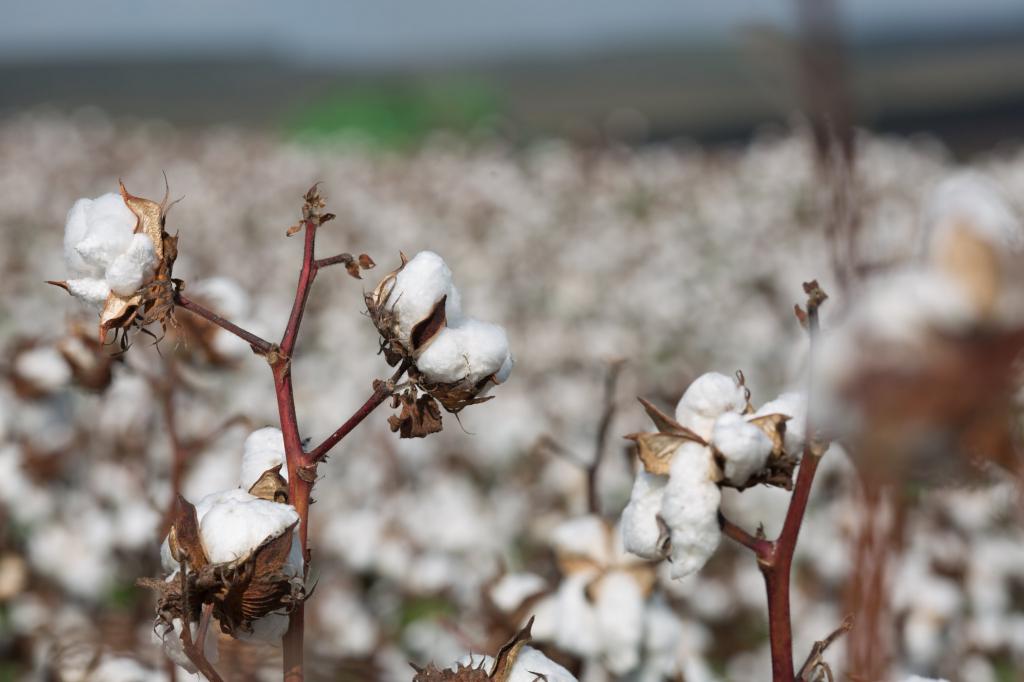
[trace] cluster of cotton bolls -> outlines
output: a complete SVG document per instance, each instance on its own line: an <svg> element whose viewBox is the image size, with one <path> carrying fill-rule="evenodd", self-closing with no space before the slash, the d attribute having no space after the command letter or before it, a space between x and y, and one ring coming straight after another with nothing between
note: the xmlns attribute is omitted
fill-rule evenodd
<svg viewBox="0 0 1024 682"><path fill-rule="evenodd" d="M441 277L429 305L445 294L482 319L501 320L516 354L516 370L497 399L460 414L461 425L421 441L396 441L382 414L373 414L319 470L310 540L320 585L306 607L310 655L333 670L357 663L377 670L366 679L409 680L408 660L450 662L469 650L491 652L533 613L539 650L574 649L561 661L572 674L609 675L632 664L640 680L683 674L689 679L748 679L766 669L767 642L745 625L764 620L763 584L755 563L724 543L704 569L677 581L670 575L692 555L658 565L654 585L638 599L632 559L619 547L563 573L554 529L582 518L586 480L576 463L593 449L603 362L612 355L631 359L621 396L646 395L665 405L696 379L695 367L741 368L758 395L773 395L797 378L803 335L789 313L804 280L819 277L838 311L850 309L828 275L818 180L804 135L759 136L743 149L720 151L664 146L583 153L556 141L522 148L439 139L402 153L326 147L314 150L241 130L185 131L145 123L117 124L91 114L69 117L42 114L0 122L0 224L11 235L0 263L6 294L0 302L0 336L9 350L16 336L41 340L17 362L4 359L5 385L0 395L0 503L10 532L0 539L0 599L11 620L0 619L0 647L28 671L62 635L38 618L59 603L85 623L106 621L139 573L155 574L160 521L172 502L173 456L148 372L162 361L142 338L114 367L110 387L97 394L68 387L77 381L51 350L76 310L38 280L54 275L68 208L79 196L101 197L121 175L138 194L160 197L166 170L174 196L185 195L168 220L181 237L175 275L186 279L186 293L270 339L283 327L291 307L300 245L281 236L311 178L320 180L336 219L319 231L320 253L367 252L380 262L400 248L443 274L426 250L442 254L459 276L459 294ZM688 427L722 452L729 468L692 466L708 455L686 445L667 474L633 473L620 457L606 457L598 479L604 514L615 516L633 493L638 529L614 528L648 548L660 538L704 556L716 533L662 535L656 522L673 486L703 493L702 504L665 511L709 520L719 494L730 519L775 533L787 493L760 486L737 493L723 483L757 467L764 446L740 408L714 415L692 414ZM363 293L354 281L329 269L319 273L292 368L304 435L316 439L338 428L389 371L375 355L380 335L361 314ZM941 667L936 651L964 651L976 671L1024 656L1024 643L1013 637L1015 566L970 560L967 573L952 578L962 598L957 611L931 590L914 590L897 606L902 630L893 654L903 671L984 680ZM907 261L920 250L928 194L953 166L938 146L864 136L858 142L861 253L872 267ZM173 342L173 329L160 351L181 361L184 390L174 404L187 441L240 414L255 424L277 423L266 367L243 342L213 329L210 347L232 362L197 368L181 359L204 345ZM804 651L841 621L845 531L834 532L855 510L849 494L827 486L812 502L796 559L801 579L793 584L796 650ZM918 538L895 561L943 580L952 576L924 558L942 529L943 507L984 507L1006 493L980 483L946 503L908 510ZM186 462L180 489L192 501L237 485L242 454L232 431ZM638 648L609 622L573 645L570 619L552 622L550 604L560 598L586 614L641 602L644 637ZM447 309L447 326L417 357L421 371L441 381L471 373L458 348L470 334ZM150 645L152 605L136 595L131 637L106 637L101 661L132 650L151 668L162 658ZM957 532L982 557L1024 539L1006 509ZM130 242L112 241L87 262L84 233L69 251L89 267L70 278L125 291L132 282L106 279ZM1015 152L974 165L1004 188L1011 209L1024 193L1024 156ZM610 433L641 431L642 412L621 401ZM833 446L819 475L832 466L844 481L853 476ZM494 342L480 366L497 373L506 359ZM545 434L574 458L533 449ZM490 601L515 611L515 623L491 613ZM579 603L579 585L592 583L595 602ZM467 647L465 633L480 632L488 639ZM111 217L97 199L92 209L101 221ZM33 396L15 391L15 385L37 387ZM801 435L793 418L785 435Z"/></svg>
<svg viewBox="0 0 1024 682"><path fill-rule="evenodd" d="M697 438L683 437L669 457L668 469L638 471L630 500L622 515L624 544L627 550L647 559L669 558L673 577L682 578L701 569L720 544L721 533L718 519L722 495L720 485L727 484L741 488L764 469L776 445L770 434L778 432L778 426L771 416L779 415L785 420L782 432L782 451L797 461L802 453L806 414L805 400L798 393L787 393L755 410L750 406L747 388L736 379L714 372L699 376L684 392L675 409L675 421Z"/></svg>

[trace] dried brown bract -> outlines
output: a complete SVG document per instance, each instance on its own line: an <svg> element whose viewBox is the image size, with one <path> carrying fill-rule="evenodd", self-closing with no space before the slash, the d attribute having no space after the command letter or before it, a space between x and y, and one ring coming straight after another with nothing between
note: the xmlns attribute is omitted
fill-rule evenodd
<svg viewBox="0 0 1024 682"><path fill-rule="evenodd" d="M412 682L508 682L517 659L523 647L530 641L533 617L528 623L500 648L490 669L484 670L485 659L481 658L480 663L467 665L459 663L456 669L438 669L432 663L424 668L413 666L417 673Z"/></svg>

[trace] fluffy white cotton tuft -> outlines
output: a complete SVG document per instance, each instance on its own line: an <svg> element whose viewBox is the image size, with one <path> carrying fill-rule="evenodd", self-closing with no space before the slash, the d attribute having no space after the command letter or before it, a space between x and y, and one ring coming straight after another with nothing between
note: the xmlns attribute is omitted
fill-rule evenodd
<svg viewBox="0 0 1024 682"><path fill-rule="evenodd" d="M209 559L213 563L230 562L244 557L268 538L278 536L299 519L298 514L293 507L250 496L246 498L224 499L213 505L200 521L201 538Z"/></svg>
<svg viewBox="0 0 1024 682"><path fill-rule="evenodd" d="M522 647L518 655L508 678L508 682L537 682L541 680L548 682L578 682L576 677L564 668L551 660L538 650L528 645ZM482 665L482 670L489 671L494 666L495 660L492 656L470 654L461 658L450 667L454 670L457 665L477 667Z"/></svg>
<svg viewBox="0 0 1024 682"><path fill-rule="evenodd" d="M86 278L81 278L77 279L71 279L66 281L69 293L73 296L94 307L101 307L109 296L111 292L110 286L104 279Z"/></svg>
<svg viewBox="0 0 1024 682"><path fill-rule="evenodd" d="M440 332L417 358L417 367L429 380L440 383L454 383L466 380L474 384L489 376L502 373L506 379L511 371L513 362L509 349L506 331L500 326L467 317L455 325L451 324Z"/></svg>
<svg viewBox="0 0 1024 682"><path fill-rule="evenodd" d="M671 573L673 578L682 578L699 570L716 550L721 536L718 520L718 511L721 500L721 491L714 481L712 474L714 463L710 449L695 443L687 443L680 447L673 459L661 509L661 516L671 532Z"/></svg>
<svg viewBox="0 0 1024 682"><path fill-rule="evenodd" d="M652 560L661 559L661 540L662 530L657 520L657 516L661 508L668 477L651 474L641 469L635 479L630 499L621 516L621 532L625 550L646 559Z"/></svg>
<svg viewBox="0 0 1024 682"><path fill-rule="evenodd" d="M735 485L744 485L752 475L764 468L768 456L772 449L772 441L761 429L747 421L740 415L734 412L727 412L716 420L712 434L712 443L725 460L724 477Z"/></svg>
<svg viewBox="0 0 1024 682"><path fill-rule="evenodd" d="M413 327L429 315L437 302L444 296L448 296L445 307L446 316L449 324L461 320L461 299L452 282L452 273L442 258L436 253L429 251L422 251L410 260L397 274L387 305L393 308L397 317L399 338L407 345Z"/></svg>
<svg viewBox="0 0 1024 682"><path fill-rule="evenodd" d="M287 481L288 475L285 457L283 436L279 428L267 427L253 432L246 439L243 446L243 455L241 467L240 484L242 489L248 491L261 475L270 469L280 466L280 474Z"/></svg>
<svg viewBox="0 0 1024 682"><path fill-rule="evenodd" d="M603 564L608 561L610 552L608 527L602 519L595 515L588 515L574 518L560 524L552 531L550 539L552 545L557 552L564 554L587 558L599 564Z"/></svg>
<svg viewBox="0 0 1024 682"><path fill-rule="evenodd" d="M692 430L705 439L710 438L715 419L726 411L741 412L745 409L747 401L745 389L733 378L717 372L710 372L702 375L692 382L684 393L676 406L675 417L680 424Z"/></svg>
<svg viewBox="0 0 1024 682"><path fill-rule="evenodd" d="M133 234L127 248L112 261L106 271L106 282L112 291L121 296L131 296L147 281L153 276L157 263L156 253L152 242L146 234Z"/></svg>

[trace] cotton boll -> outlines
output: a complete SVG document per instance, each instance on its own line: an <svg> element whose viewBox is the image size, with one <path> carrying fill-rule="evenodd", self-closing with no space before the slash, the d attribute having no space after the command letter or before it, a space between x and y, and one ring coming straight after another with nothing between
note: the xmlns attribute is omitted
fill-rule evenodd
<svg viewBox="0 0 1024 682"><path fill-rule="evenodd" d="M595 604L596 615L600 625L604 657L609 670L616 675L623 675L639 665L640 644L643 633L644 617L644 598L637 580L629 574L621 571L610 571L598 583Z"/></svg>
<svg viewBox="0 0 1024 682"><path fill-rule="evenodd" d="M747 402L745 389L732 378L718 372L710 372L702 375L692 382L678 402L675 412L676 420L683 426L692 430L703 438L710 438L715 419L725 412L741 412L746 408Z"/></svg>
<svg viewBox="0 0 1024 682"><path fill-rule="evenodd" d="M513 355L509 352L506 356L500 368L495 374L495 380L499 383L504 383L509 377L514 367L515 363Z"/></svg>
<svg viewBox="0 0 1024 682"><path fill-rule="evenodd" d="M587 599L585 589L591 578L590 574L575 574L566 577L560 586L555 598L557 606L555 615L556 621L554 643L569 652L585 658L590 658L598 655L601 649L601 631L593 607Z"/></svg>
<svg viewBox="0 0 1024 682"><path fill-rule="evenodd" d="M67 362L57 349L52 346L41 346L23 351L16 356L14 363L14 370L17 376L43 391L50 392L57 390L67 385L71 379L71 370Z"/></svg>
<svg viewBox="0 0 1024 682"><path fill-rule="evenodd" d="M724 475L731 483L743 486L751 476L764 468L766 460L772 449L772 441L759 427L747 421L738 413L728 412L719 417L715 423L712 434L712 443L725 460Z"/></svg>
<svg viewBox="0 0 1024 682"><path fill-rule="evenodd" d="M774 414L781 414L789 417L785 424L784 449L789 456L801 457L806 435L807 411L807 402L805 394L796 392L788 392L782 394L775 399L764 404L755 412L754 417L759 417Z"/></svg>
<svg viewBox="0 0 1024 682"><path fill-rule="evenodd" d="M702 375L692 382L681 398L677 406L677 410L683 407L699 415L706 417L717 417L723 413L729 411L741 412L745 409L747 402L745 390L734 378L715 372L710 372Z"/></svg>
<svg viewBox="0 0 1024 682"><path fill-rule="evenodd" d="M652 560L661 559L660 544L662 530L656 517L661 508L668 477L655 475L642 470L636 476L629 502L623 512L621 519L621 531L625 550L646 559Z"/></svg>
<svg viewBox="0 0 1024 682"><path fill-rule="evenodd" d="M418 369L431 381L438 383L455 383L460 381L469 374L469 363L465 353L462 335L449 327L440 331L417 359L416 364Z"/></svg>
<svg viewBox="0 0 1024 682"><path fill-rule="evenodd" d="M64 238L64 256L67 267L75 274L93 277L102 276L103 269L87 264L77 252L76 247L85 237L88 231L88 223L87 214L93 200L86 198L80 198L73 205L67 214Z"/></svg>
<svg viewBox="0 0 1024 682"><path fill-rule="evenodd" d="M248 491L266 471L280 466L280 474L287 482L288 476L284 448L283 435L279 429L272 427L268 427L258 430L249 435L244 442L241 468L240 483L241 488Z"/></svg>
<svg viewBox="0 0 1024 682"><path fill-rule="evenodd" d="M209 560L213 563L229 562L245 557L265 540L278 535L300 518L293 507L250 496L249 500L224 500L213 506L200 521L201 538Z"/></svg>
<svg viewBox="0 0 1024 682"><path fill-rule="evenodd" d="M148 235L142 234L133 234L127 248L112 261L106 272L105 278L112 291L121 296L130 296L137 292L153 276L157 263L156 253L152 242Z"/></svg>
<svg viewBox="0 0 1024 682"><path fill-rule="evenodd" d="M713 460L709 449L696 443L685 443L676 453L671 466L669 481L666 486L661 511L661 517L671 532L671 573L673 578L681 578L696 572L704 565L717 548L721 535L718 520L718 511L721 499L721 491L712 479Z"/></svg>
<svg viewBox="0 0 1024 682"><path fill-rule="evenodd" d="M452 283L452 273L442 258L434 252L422 251L410 260L397 274L387 305L393 308L397 316L399 338L408 343L413 327L429 315L437 302L444 296L448 296L445 307L446 319L457 321L461 318L461 300Z"/></svg>

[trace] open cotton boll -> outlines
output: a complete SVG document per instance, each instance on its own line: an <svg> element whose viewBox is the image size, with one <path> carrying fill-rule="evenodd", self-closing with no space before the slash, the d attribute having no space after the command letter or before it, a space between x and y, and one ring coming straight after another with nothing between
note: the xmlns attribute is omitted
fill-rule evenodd
<svg viewBox="0 0 1024 682"><path fill-rule="evenodd" d="M724 477L735 485L744 485L752 475L763 469L773 446L771 439L757 426L745 420L743 416L733 412L727 412L716 420L712 434L712 443L725 460Z"/></svg>
<svg viewBox="0 0 1024 682"><path fill-rule="evenodd" d="M632 670L639 664L641 638L644 633L644 596L636 579L630 574L620 571L610 571L598 583L595 606L596 614L601 630L604 656L608 669L616 675L623 675Z"/></svg>
<svg viewBox="0 0 1024 682"><path fill-rule="evenodd" d="M157 263L156 253L152 242L148 235L142 234L134 234L125 250L112 261L106 271L106 281L112 291L121 296L131 296L147 281L153 276Z"/></svg>
<svg viewBox="0 0 1024 682"><path fill-rule="evenodd" d="M196 675L198 671L185 654L181 637L183 626L181 618L176 618L172 620L173 627L161 622L157 624L152 633L152 639L154 643L162 644L163 651L171 661L188 672ZM217 627L212 626L207 628L206 636L203 643L203 649L206 659L212 664L217 664L219 656ZM194 639L198 634L198 623L192 622L189 627Z"/></svg>
<svg viewBox="0 0 1024 682"><path fill-rule="evenodd" d="M126 248L137 223L137 218L125 204L121 196L115 193L109 193L95 199L82 198L76 201L67 215L64 240L64 253L67 266L74 274L87 277L102 277L104 271L114 258Z"/></svg>
<svg viewBox="0 0 1024 682"><path fill-rule="evenodd" d="M266 643L276 645L280 644L289 627L290 617L287 613L272 613L251 622L252 632L247 632L240 628L234 633L236 638L241 641Z"/></svg>
<svg viewBox="0 0 1024 682"><path fill-rule="evenodd" d="M300 519L294 507L251 496L247 498L221 500L204 515L200 522L201 538L209 560L213 563L223 563L243 558L268 538L277 536Z"/></svg>
<svg viewBox="0 0 1024 682"><path fill-rule="evenodd" d="M403 343L408 343L412 328L430 314L436 303L444 296L448 296L445 307L446 317L450 323L461 319L461 297L453 285L451 270L439 255L430 251L423 251L407 262L397 274L387 305L395 311L398 323L398 334Z"/></svg>
<svg viewBox="0 0 1024 682"><path fill-rule="evenodd" d="M555 607L552 612L555 619L554 636L554 644L569 652L585 658L590 658L599 654L601 647L601 633L599 624L595 616L594 609L586 594L586 588L592 579L592 573L582 572L566 576L555 595Z"/></svg>
<svg viewBox="0 0 1024 682"><path fill-rule="evenodd" d="M710 438L715 419L725 411L742 412L746 407L747 402L745 389L733 378L717 372L710 372L702 375L692 382L681 397L675 409L675 418L683 426L692 430L703 438Z"/></svg>
<svg viewBox="0 0 1024 682"><path fill-rule="evenodd" d="M662 530L657 519L662 504L665 488L669 477L657 475L642 470L637 473L632 490L630 500L622 514L621 521L621 532L625 550L646 559L652 560L661 559L660 544Z"/></svg>
<svg viewBox="0 0 1024 682"><path fill-rule="evenodd" d="M266 471L280 466L280 474L287 482L288 476L284 448L283 436L280 430L274 427L267 427L253 432L246 439L243 446L243 455L241 467L240 484L242 489L248 491Z"/></svg>
<svg viewBox="0 0 1024 682"><path fill-rule="evenodd" d="M442 329L417 358L416 366L429 380L439 383L454 383L466 380L474 384L505 369L505 379L511 371L511 360L506 332L501 326L469 318Z"/></svg>
<svg viewBox="0 0 1024 682"><path fill-rule="evenodd" d="M673 578L682 578L701 569L717 548L721 535L718 519L718 512L721 500L721 491L713 480L712 471L714 465L710 449L695 443L685 443L676 453L671 464L669 481L666 486L660 514L671 533L671 574Z"/></svg>

